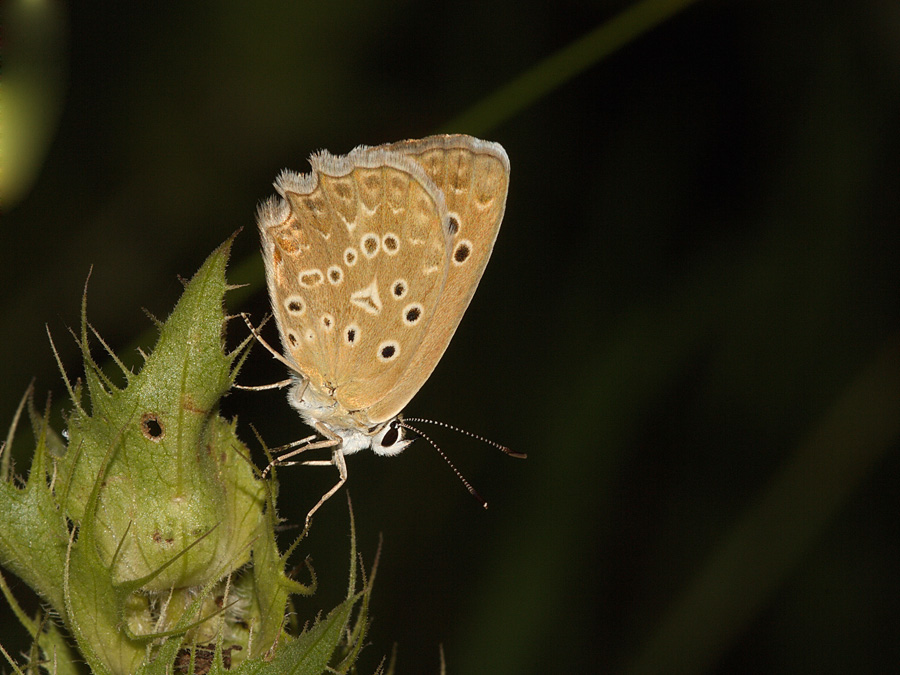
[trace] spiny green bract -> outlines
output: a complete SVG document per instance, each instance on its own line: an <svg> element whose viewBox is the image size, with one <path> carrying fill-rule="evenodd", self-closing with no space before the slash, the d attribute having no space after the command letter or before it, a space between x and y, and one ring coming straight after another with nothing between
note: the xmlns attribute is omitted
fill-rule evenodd
<svg viewBox="0 0 900 675"><path fill-rule="evenodd" d="M83 304L80 340L87 388L67 384L74 406L68 420L67 444L27 402L38 445L26 486L15 486L5 456L0 484L0 561L36 590L73 637L82 658L95 673L214 672L241 664L255 672L321 673L328 665L348 670L364 637L366 600L348 645L344 640L354 604L370 590L350 594L347 601L297 639L284 632L290 594L310 594L313 589L287 578L274 538L275 508L268 486L257 477L233 423L218 416L217 403L232 385L244 348L226 354L223 346L225 275L230 240L213 253L190 282L170 318L161 326L158 343L137 374L132 373L108 350L125 375L125 387L116 386L92 358L89 348L89 326ZM2 591L34 638L50 672L77 672L74 659L57 629L24 616L3 582Z"/></svg>

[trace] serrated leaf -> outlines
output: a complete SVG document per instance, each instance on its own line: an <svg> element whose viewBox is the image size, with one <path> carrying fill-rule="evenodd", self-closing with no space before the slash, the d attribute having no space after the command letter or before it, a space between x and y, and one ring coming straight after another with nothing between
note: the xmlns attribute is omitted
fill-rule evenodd
<svg viewBox="0 0 900 675"><path fill-rule="evenodd" d="M0 557L6 566L30 586L46 601L59 611L63 610L63 587L62 582L68 534L64 519L59 511L47 482L47 465L49 461L49 451L46 444L48 426L45 416L37 425L37 445L32 466L25 486L21 489L15 485L12 479L0 481Z"/></svg>
<svg viewBox="0 0 900 675"><path fill-rule="evenodd" d="M320 675L325 672L334 654L342 644L345 631L349 623L353 609L360 596L356 595L344 601L321 620L290 643L279 646L270 662L260 659L244 663L237 672L242 674L279 675Z"/></svg>

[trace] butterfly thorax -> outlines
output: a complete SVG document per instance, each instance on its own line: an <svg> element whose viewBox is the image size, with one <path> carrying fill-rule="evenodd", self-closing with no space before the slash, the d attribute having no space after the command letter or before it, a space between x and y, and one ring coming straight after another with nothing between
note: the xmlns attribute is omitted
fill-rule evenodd
<svg viewBox="0 0 900 675"><path fill-rule="evenodd" d="M290 389L288 395L289 402L300 414L306 423L315 428L321 425L341 439L340 451L346 455L370 448L379 455L395 455L402 451L411 441L403 438L403 429L393 419L374 424L363 411L350 411L343 407L334 396L333 392L323 393L313 386L298 379Z"/></svg>

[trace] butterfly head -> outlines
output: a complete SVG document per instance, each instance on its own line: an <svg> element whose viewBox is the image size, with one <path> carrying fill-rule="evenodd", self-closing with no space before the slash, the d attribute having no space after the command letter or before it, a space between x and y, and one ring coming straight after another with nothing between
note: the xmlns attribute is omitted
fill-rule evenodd
<svg viewBox="0 0 900 675"><path fill-rule="evenodd" d="M340 451L346 455L370 448L379 456L393 456L398 454L410 444L413 439L405 439L403 435L404 429L400 426L399 421L395 419L385 424L368 429L363 429L357 426L341 426L327 420L322 422L332 433L341 438Z"/></svg>

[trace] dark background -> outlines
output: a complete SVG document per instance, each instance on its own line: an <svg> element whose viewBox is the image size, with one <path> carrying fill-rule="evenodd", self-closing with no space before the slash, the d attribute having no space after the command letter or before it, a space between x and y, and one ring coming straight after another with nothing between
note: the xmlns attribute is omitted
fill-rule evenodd
<svg viewBox="0 0 900 675"><path fill-rule="evenodd" d="M396 642L399 673L436 673L442 644L450 673L639 672L710 673L885 672L898 663L900 541L897 536L900 405L897 230L900 212L900 8L895 0L841 1L697 2L579 74L491 121L476 119L454 129L501 142L511 157L512 177L505 221L483 282L444 359L406 411L459 425L530 454L520 462L460 435L433 430L445 451L491 504L483 513L436 454L420 442L393 460L366 454L349 458L350 484L363 556L371 562L382 534L383 551L371 609L374 621L361 672L371 672ZM44 331L49 325L70 375L79 374L79 358L65 328L77 325L82 288L90 268L89 317L107 341L132 363L154 336L142 307L163 318L208 253L238 228L230 280L251 286L229 298L231 311L267 311L253 212L282 167L306 172L308 154L434 134L513 79L629 6L627 2L468 2L74 3L45 21L37 68L47 144L35 154L34 182L4 200L0 241L0 417L5 425L32 376L40 399L65 395ZM328 502L301 552L312 556L323 588L295 605L301 621L335 605L345 592L349 541L345 499ZM252 423L273 447L308 433L279 393L233 393L222 404L253 448ZM282 516L297 523L335 476L328 469L282 469ZM241 378L246 384L280 380L284 370L257 348ZM27 50L26 31L4 26L5 76L11 82L15 49ZM2 604L0 643L16 652L28 644ZM27 431L17 445L19 470L26 466Z"/></svg>

